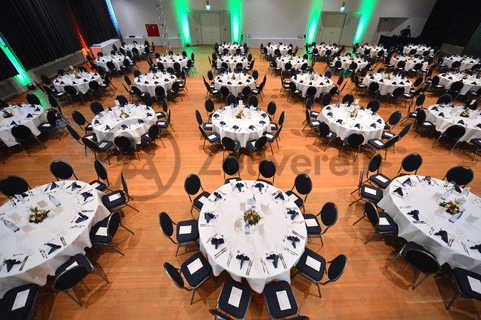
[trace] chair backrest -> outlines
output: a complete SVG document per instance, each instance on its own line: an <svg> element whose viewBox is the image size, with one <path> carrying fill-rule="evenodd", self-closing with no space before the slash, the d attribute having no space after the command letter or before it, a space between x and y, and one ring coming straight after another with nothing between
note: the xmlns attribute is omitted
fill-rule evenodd
<svg viewBox="0 0 481 320"><path fill-rule="evenodd" d="M299 193L303 195L306 195L310 193L312 189L312 182L310 178L307 174L299 174L295 179L294 186Z"/></svg>
<svg viewBox="0 0 481 320"><path fill-rule="evenodd" d="M142 97L143 101L145 104L146 105L150 107L153 105L153 101L152 97L149 92L145 92Z"/></svg>
<svg viewBox="0 0 481 320"><path fill-rule="evenodd" d="M208 113L210 113L214 111L214 104L212 100L211 99L207 99L205 102L205 108Z"/></svg>
<svg viewBox="0 0 481 320"><path fill-rule="evenodd" d="M394 126L401 120L402 116L402 112L400 111L396 111L392 113L388 120L388 123L393 126Z"/></svg>
<svg viewBox="0 0 481 320"><path fill-rule="evenodd" d="M30 187L27 181L24 179L18 176L12 175L8 175L3 177L0 179L0 192L5 195L9 197L13 197L16 194L21 194L27 191Z"/></svg>
<svg viewBox="0 0 481 320"><path fill-rule="evenodd" d="M80 136L79 135L71 126L67 125L66 126L66 127L68 131L71 135L75 139L78 141L80 140Z"/></svg>
<svg viewBox="0 0 481 320"><path fill-rule="evenodd" d="M107 223L107 232L108 236L112 239L116 233L121 223L120 214L118 211L114 211L110 216Z"/></svg>
<svg viewBox="0 0 481 320"><path fill-rule="evenodd" d="M320 215L322 223L328 228L333 226L337 221L338 217L338 209L335 203L331 202L326 202L328 203L325 203L320 212Z"/></svg>
<svg viewBox="0 0 481 320"><path fill-rule="evenodd" d="M401 167L398 172L398 175L401 170L402 169L408 172L415 172L416 175L418 170L422 164L423 160L420 154L416 153L411 153L403 158L401 165Z"/></svg>
<svg viewBox="0 0 481 320"><path fill-rule="evenodd" d="M331 97L330 93L324 93L322 97L322 104L325 106L329 105L331 101Z"/></svg>
<svg viewBox="0 0 481 320"><path fill-rule="evenodd" d="M128 188L125 177L123 173L121 173L121 180L124 193L128 195L129 194L128 189Z"/></svg>
<svg viewBox="0 0 481 320"><path fill-rule="evenodd" d="M368 167L368 172L366 172L367 174L370 172L379 172L380 167L382 162L382 156L379 154L375 154L370 160Z"/></svg>
<svg viewBox="0 0 481 320"><path fill-rule="evenodd" d="M201 183L200 179L197 175L193 174L191 174L187 176L184 183L184 188L186 192L190 195L194 195L198 192L201 187Z"/></svg>
<svg viewBox="0 0 481 320"><path fill-rule="evenodd" d="M31 131L30 128L24 125L19 125L12 127L11 132L11 134L18 140L22 140L27 139L33 136Z"/></svg>
<svg viewBox="0 0 481 320"><path fill-rule="evenodd" d="M465 126L459 125L452 125L446 129L445 134L449 139L457 140L461 138L465 134L466 130Z"/></svg>
<svg viewBox="0 0 481 320"><path fill-rule="evenodd" d="M415 103L417 107L418 107L424 104L425 98L425 94L423 94L425 93L421 94L417 97L416 102L417 103Z"/></svg>
<svg viewBox="0 0 481 320"><path fill-rule="evenodd" d="M379 101L376 99L374 99L369 102L366 108L371 110L373 112L377 112L379 109L381 105Z"/></svg>
<svg viewBox="0 0 481 320"><path fill-rule="evenodd" d="M226 102L228 105L235 104L236 104L237 101L235 96L232 94L228 94L227 99L226 97Z"/></svg>
<svg viewBox="0 0 481 320"><path fill-rule="evenodd" d="M27 102L31 104L41 105L40 104L40 100L36 95L32 93L28 93L26 96Z"/></svg>
<svg viewBox="0 0 481 320"><path fill-rule="evenodd" d="M460 186L464 186L470 183L474 178L474 173L472 169L466 166L456 166L454 167L449 169L443 179L445 179L450 182L454 182Z"/></svg>
<svg viewBox="0 0 481 320"><path fill-rule="evenodd" d="M416 248L412 248L405 251L403 257L407 261L417 269L426 274L437 273L440 269L439 263L434 255L426 250L421 250Z"/></svg>
<svg viewBox="0 0 481 320"><path fill-rule="evenodd" d="M398 87L400 88L396 88L393 92L393 94L392 92L393 97L397 98L401 96L404 93L405 89L404 87Z"/></svg>
<svg viewBox="0 0 481 320"><path fill-rule="evenodd" d="M451 95L447 94L445 94L438 98L438 99L436 103L437 104L448 104L452 102L452 98Z"/></svg>
<svg viewBox="0 0 481 320"><path fill-rule="evenodd" d="M416 117L416 123L420 126L422 126L426 119L426 114L425 110L421 109L418 109Z"/></svg>
<svg viewBox="0 0 481 320"><path fill-rule="evenodd" d="M50 169L51 173L55 176L57 180L62 179L68 179L74 176L77 178L71 165L64 161L60 160L53 160L50 165Z"/></svg>
<svg viewBox="0 0 481 320"><path fill-rule="evenodd" d="M94 101L90 103L90 108L92 112L96 115L97 115L103 111L104 111L104 108L101 103L97 102L98 101Z"/></svg>
<svg viewBox="0 0 481 320"><path fill-rule="evenodd" d="M201 115L199 111L197 110L195 110L196 119L199 125L202 125L203 124L203 120Z"/></svg>
<svg viewBox="0 0 481 320"><path fill-rule="evenodd" d="M267 109L267 113L272 116L273 115L275 114L277 108L276 107L276 103L274 101L270 101L272 102L269 102Z"/></svg>
<svg viewBox="0 0 481 320"><path fill-rule="evenodd" d="M257 96L253 95L251 95L248 100L248 104L256 108L258 105L258 100Z"/></svg>
<svg viewBox="0 0 481 320"><path fill-rule="evenodd" d="M329 282L333 282L338 280L343 274L347 266L347 262L348 260L346 256L342 254L341 254L332 260L327 273L328 274Z"/></svg>
<svg viewBox="0 0 481 320"><path fill-rule="evenodd" d="M398 136L401 138L405 136L411 129L413 126L412 122L411 124L408 125L404 127L401 131Z"/></svg>
<svg viewBox="0 0 481 320"><path fill-rule="evenodd" d="M276 167L273 161L268 159L265 159L261 161L259 165L259 176L261 175L266 178L270 178L275 176L276 171Z"/></svg>
<svg viewBox="0 0 481 320"><path fill-rule="evenodd" d="M64 291L70 289L78 283L83 279L90 273L90 269L85 265L76 265L62 272L61 274L57 275L52 286L54 290L60 291Z"/></svg>
<svg viewBox="0 0 481 320"><path fill-rule="evenodd" d="M343 97L342 102L343 104L346 103L352 104L354 101L354 96L351 94L347 94Z"/></svg>
<svg viewBox="0 0 481 320"><path fill-rule="evenodd" d="M165 96L165 89L161 86L157 86L155 89L155 94L157 98L163 99Z"/></svg>
<svg viewBox="0 0 481 320"><path fill-rule="evenodd" d="M156 124L154 124L150 126L148 130L148 135L151 140L152 141L158 138L159 137L160 129Z"/></svg>
<svg viewBox="0 0 481 320"><path fill-rule="evenodd" d="M97 160L95 160L94 165L95 170L99 178L103 180L108 180L108 175L105 167L101 161Z"/></svg>
<svg viewBox="0 0 481 320"><path fill-rule="evenodd" d="M173 234L174 231L173 222L170 217L166 212L161 212L158 217L159 223L160 228L163 233L175 243L175 241L171 238Z"/></svg>
<svg viewBox="0 0 481 320"><path fill-rule="evenodd" d="M453 83L450 88L450 91L458 92L459 91L463 88L464 84L463 81L457 81Z"/></svg>
<svg viewBox="0 0 481 320"><path fill-rule="evenodd" d="M377 229L379 222L379 215L376 206L371 202L367 201L366 203L365 201L365 214L375 229Z"/></svg>
<svg viewBox="0 0 481 320"><path fill-rule="evenodd" d="M225 174L230 175L234 175L239 172L239 163L237 159L235 157L229 156L224 161L222 167Z"/></svg>
<svg viewBox="0 0 481 320"><path fill-rule="evenodd" d="M128 137L122 136L118 136L116 137L115 137L113 142L116 147L120 150L124 150L129 149L133 147L132 142Z"/></svg>
<svg viewBox="0 0 481 320"><path fill-rule="evenodd" d="M346 139L346 143L350 146L356 148L358 148L364 141L364 136L360 134L354 133L352 134L350 134Z"/></svg>
<svg viewBox="0 0 481 320"><path fill-rule="evenodd" d="M85 146L86 146L90 149L95 152L101 152L101 150L96 142L92 141L93 140L86 138L88 137L82 137L81 139Z"/></svg>
<svg viewBox="0 0 481 320"><path fill-rule="evenodd" d="M369 91L372 92L376 92L379 88L379 84L376 82L371 82L369 86Z"/></svg>
<svg viewBox="0 0 481 320"><path fill-rule="evenodd" d="M180 273L177 268L174 267L174 266L167 262L165 262L164 265L164 269L166 272L168 276L177 286L181 288L185 288L184 285L184 281Z"/></svg>
<svg viewBox="0 0 481 320"><path fill-rule="evenodd" d="M264 148L268 140L266 136L260 136L256 141L254 145L255 146L255 150L260 150Z"/></svg>
<svg viewBox="0 0 481 320"><path fill-rule="evenodd" d="M123 95L117 95L115 99L115 100L119 101L120 106L121 105L126 104L128 104L128 99Z"/></svg>

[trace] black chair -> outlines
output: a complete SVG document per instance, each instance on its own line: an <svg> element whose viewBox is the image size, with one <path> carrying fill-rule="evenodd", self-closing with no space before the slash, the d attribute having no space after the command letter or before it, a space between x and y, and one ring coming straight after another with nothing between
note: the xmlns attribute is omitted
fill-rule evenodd
<svg viewBox="0 0 481 320"><path fill-rule="evenodd" d="M100 191L110 190L109 189L110 183L108 179L108 175L105 167L101 161L97 160L95 160L94 165L95 170L97 174L97 179L89 183L92 186L96 189Z"/></svg>
<svg viewBox="0 0 481 320"><path fill-rule="evenodd" d="M207 99L205 102L205 109L207 113L208 118L211 118L213 113L215 110L213 101L211 99Z"/></svg>
<svg viewBox="0 0 481 320"><path fill-rule="evenodd" d="M74 301L82 308L82 304L67 291L72 288L81 281L89 274L93 271L97 273L106 283L109 283L107 279L98 272L89 259L85 256L81 254L77 254L61 265L55 272L55 279L52 286L54 290L59 291L63 291Z"/></svg>
<svg viewBox="0 0 481 320"><path fill-rule="evenodd" d="M247 142L246 145L247 149L250 151L251 155L252 157L253 155L253 153L258 151L263 150L265 151L265 146L268 141L268 139L267 137L263 135L256 140L252 140ZM266 157L265 153L264 151L264 156Z"/></svg>
<svg viewBox="0 0 481 320"><path fill-rule="evenodd" d="M90 108L92 112L96 115L97 115L103 111L104 111L104 107L99 102L95 101L94 101L90 103Z"/></svg>
<svg viewBox="0 0 481 320"><path fill-rule="evenodd" d="M224 158L224 152L226 151L231 152L235 152L237 158L240 147L240 143L239 141L235 141L231 138L226 136L227 137L222 138L221 143L223 147L223 160Z"/></svg>
<svg viewBox="0 0 481 320"><path fill-rule="evenodd" d="M54 135L60 140L61 140L59 136L58 136L56 132L58 128L57 118L57 114L53 108L47 111L47 122L44 122L40 124L37 128L41 133L44 132L48 132L52 135Z"/></svg>
<svg viewBox="0 0 481 320"><path fill-rule="evenodd" d="M305 212L305 209L304 205L310 192L312 191L312 182L310 178L307 174L299 174L295 179L293 188L286 192L287 196L293 200L296 205L299 209L303 209L303 212ZM298 192L296 193L294 192L294 188ZM304 195L304 199L300 198Z"/></svg>
<svg viewBox="0 0 481 320"><path fill-rule="evenodd" d="M311 109L306 108L306 125L303 127L302 132L306 127L308 124L310 127L310 131L307 133L306 137L309 135L312 130L320 129L319 128L321 122L319 120L311 118L311 114L310 110ZM306 103L306 107L308 104L309 103ZM309 104L309 108L310 108L310 102ZM308 102L310 101L309 99Z"/></svg>
<svg viewBox="0 0 481 320"><path fill-rule="evenodd" d="M270 185L273 185L275 179L276 169L274 162L268 159L263 159L259 164L259 170L258 177L256 181L258 181L266 183ZM272 181L266 180L259 177L270 179L272 176Z"/></svg>
<svg viewBox="0 0 481 320"><path fill-rule="evenodd" d="M269 117L270 121L272 121L273 120L277 109L276 104L274 101L271 101L268 105L267 109L267 113Z"/></svg>
<svg viewBox="0 0 481 320"><path fill-rule="evenodd" d="M6 196L10 198L12 198L17 194L22 194L31 188L30 187L28 183L25 179L24 179L18 176L12 175L8 175L3 177L0 179L0 192Z"/></svg>
<svg viewBox="0 0 481 320"><path fill-rule="evenodd" d="M418 109L416 117L416 125L420 127L421 129L419 133L413 138L415 138L421 134L424 130L430 130L432 133L435 129L435 125L432 123L428 121L426 121L426 111L423 109Z"/></svg>
<svg viewBox="0 0 481 320"><path fill-rule="evenodd" d="M460 187L464 187L468 185L474 178L474 173L472 169L466 166L457 166L450 168L446 173L443 179L449 182L453 182L460 186Z"/></svg>
<svg viewBox="0 0 481 320"><path fill-rule="evenodd" d="M299 315L289 320L307 320L307 317L301 317L299 314L299 309L293 292L291 287L288 282L284 281L280 281L276 282L272 282L266 285L263 292L264 298L267 308L270 319L279 319L287 317L293 315ZM287 298L289 303L289 309L282 308L281 310L280 301L280 294L282 294L282 298Z"/></svg>
<svg viewBox="0 0 481 320"><path fill-rule="evenodd" d="M204 203L210 195L210 193L204 190L201 184L200 178L196 174L191 174L186 177L184 184L184 188L189 197L189 199L192 205L190 212L192 213L192 207L200 211L201 211ZM202 191L199 193L200 189Z"/></svg>
<svg viewBox="0 0 481 320"><path fill-rule="evenodd" d="M368 182L375 185L377 187L383 189L387 188L392 181L392 180L385 175L379 172L382 161L382 156L378 154L376 154L371 158L368 166L368 170L366 172L366 181L363 182ZM375 173L370 176L368 175L371 173Z"/></svg>
<svg viewBox="0 0 481 320"><path fill-rule="evenodd" d="M375 238L379 236L393 235L397 235L398 230L398 226L390 216L386 212L382 211L378 211L375 205L371 202L365 202L364 216L367 217L374 228L376 234L364 243L365 244L371 241Z"/></svg>
<svg viewBox="0 0 481 320"><path fill-rule="evenodd" d="M243 180L241 179L239 170L240 166L238 160L234 157L230 156L226 158L225 159L222 166L224 174L225 184L228 184L234 181L239 181ZM229 178L226 179L226 175L233 176L237 175L237 177Z"/></svg>
<svg viewBox="0 0 481 320"><path fill-rule="evenodd" d="M277 146L279 149L278 138L282 130L283 125L279 126L277 131L273 134L274 133L265 132L264 134L267 138L267 142L268 142L271 149L272 155L273 153L272 143L276 140Z"/></svg>
<svg viewBox="0 0 481 320"><path fill-rule="evenodd" d="M55 160L51 162L50 167L50 171L59 182L59 178L62 179L70 179L73 175L77 181L78 180L79 180L77 176L75 174L73 169L71 165L64 161L60 160Z"/></svg>
<svg viewBox="0 0 481 320"><path fill-rule="evenodd" d="M82 92L76 90L76 88L70 85L66 85L64 88L65 92L69 95L70 100L72 104L73 107L74 105L74 98L79 98L81 99L83 104L85 104Z"/></svg>
<svg viewBox="0 0 481 320"><path fill-rule="evenodd" d="M160 130L158 126L154 124L155 125L150 126L147 133L143 134L141 137L141 141L143 141L147 143L154 155L155 155L155 152L152 147L152 141L153 143L156 139L160 139L165 149L165 145L159 135Z"/></svg>
<svg viewBox="0 0 481 320"><path fill-rule="evenodd" d="M196 290L210 278L212 274L212 268L208 261L200 251L194 254L183 263L180 268L176 268L168 262L164 263L164 269L171 280L179 287L188 291L193 291L193 292L190 304L192 305L193 300ZM195 271L192 275L189 270L189 266L193 263L198 263L200 262L202 266ZM182 277L182 273L187 281L191 288L187 288Z"/></svg>
<svg viewBox="0 0 481 320"><path fill-rule="evenodd" d="M413 174L413 175L417 175L418 170L422 164L423 160L420 154L415 153L411 153L411 154L405 156L402 161L401 166L397 174L397 177ZM401 170L406 171L402 173L401 174Z"/></svg>
<svg viewBox="0 0 481 320"><path fill-rule="evenodd" d="M324 151L326 151L328 146L333 139L337 138L337 134L333 132L331 132L329 127L326 123L322 122L320 122L319 125L318 130L319 128L319 133L316 138L313 144L313 146L316 142L318 138L324 138L328 140L328 142L326 146Z"/></svg>
<svg viewBox="0 0 481 320"><path fill-rule="evenodd" d="M115 136L113 143L119 152L121 156L123 162L125 165L125 161L123 156L123 152L126 150L133 150L137 155L140 162L140 156L138 152L137 147L134 141L133 141L129 138L125 136L117 136L116 138Z"/></svg>
<svg viewBox="0 0 481 320"><path fill-rule="evenodd" d="M433 145L432 148L436 145L439 140L444 137L445 138L451 141L455 141L453 146L450 150L448 154L450 154L454 149L457 145L460 140L464 135L466 131L465 127L461 125L452 125L449 127L442 133L440 135Z"/></svg>
<svg viewBox="0 0 481 320"><path fill-rule="evenodd" d="M339 159L341 157L343 150L345 146L351 147L355 149L357 149L357 152L354 162L356 161L360 150L364 141L364 136L360 135L362 134L353 133L344 139L342 148L339 155Z"/></svg>
<svg viewBox="0 0 481 320"><path fill-rule="evenodd" d="M351 196L354 192L358 191L358 194L359 198L352 202L349 206L361 200L367 202L371 201L376 203L380 201L383 197L383 193L382 189L373 186L368 184L363 184L363 181L364 169L361 169L360 177L358 186L352 193L351 191ZM355 224L362 219L363 218L360 219L353 224Z"/></svg>
<svg viewBox="0 0 481 320"><path fill-rule="evenodd" d="M94 154L95 159L97 160L97 153L106 153L109 164L110 166L110 162L109 153L113 148L114 146L113 142L105 140L98 142L98 143L88 136L84 136L83 138L82 136L82 141L86 148L89 148Z"/></svg>
<svg viewBox="0 0 481 320"><path fill-rule="evenodd" d="M351 104L354 102L354 96L351 94L347 94L343 97L342 102L342 104L346 104L346 103L350 105Z"/></svg>
<svg viewBox="0 0 481 320"><path fill-rule="evenodd" d="M366 90L365 97L369 93L374 95L374 99L376 99L379 94L380 94L379 85L377 82L371 82L369 85L368 89Z"/></svg>
<svg viewBox="0 0 481 320"><path fill-rule="evenodd" d="M229 105L236 104L237 101L235 96L232 94L228 94L226 98L226 104Z"/></svg>
<svg viewBox="0 0 481 320"><path fill-rule="evenodd" d="M412 265L421 272L425 273L425 277L417 284L413 286L412 290L414 290L428 278L432 274L440 272L440 267L439 263L434 255L419 244L410 241L403 246L399 253L386 267L386 270L398 257L402 256L406 261Z"/></svg>
<svg viewBox="0 0 481 320"><path fill-rule="evenodd" d="M40 99L34 94L33 93L29 93L26 95L26 99L29 104L40 105L41 105Z"/></svg>
<svg viewBox="0 0 481 320"><path fill-rule="evenodd" d="M453 101L455 101L459 95L464 85L463 81L459 80L461 81L457 81L451 84L450 88L447 91L448 94L455 94Z"/></svg>
<svg viewBox="0 0 481 320"><path fill-rule="evenodd" d="M199 124L199 129L203 138L204 138L203 149L205 152L205 145L206 141L208 141L213 145L221 141L220 136L219 134L215 132L210 132L208 135L201 124L200 126ZM209 149L209 154L212 155L212 153Z"/></svg>
<svg viewBox="0 0 481 320"><path fill-rule="evenodd" d="M471 279L475 279L477 281L481 281L481 275L472 271L467 270L460 268L455 268L451 270L451 274L454 284L456 292L455 295L446 308L448 312L453 304L460 294L468 298L475 299L479 300L481 298L481 294L473 289L471 286ZM435 278L443 275L443 274L437 275Z"/></svg>
<svg viewBox="0 0 481 320"><path fill-rule="evenodd" d="M337 281L343 274L347 266L347 258L344 254L339 255L331 261L327 261L321 256L315 252L305 247L305 250L296 266L297 270L292 279L298 274L302 276L316 285L318 289L319 297L322 298L320 290L319 284L324 285L328 284L328 283ZM326 272L328 276L328 280L324 282L320 282ZM327 264L330 264L329 269L326 269Z"/></svg>
<svg viewBox="0 0 481 320"><path fill-rule="evenodd" d="M24 146L25 143L35 140L40 144L46 149L46 148L43 144L36 136L32 134L31 129L24 125L17 125L11 128L11 133L17 142L26 153L30 156L29 152L28 152Z"/></svg>
<svg viewBox="0 0 481 320"><path fill-rule="evenodd" d="M285 111L282 111L281 115L279 117L278 123L270 122L270 125L271 131L278 131L280 126L282 126L284 122L285 118Z"/></svg>
<svg viewBox="0 0 481 320"><path fill-rule="evenodd" d="M404 93L405 89L404 87L401 87L394 89L395 90L391 93L387 93L386 97L386 106L389 101L389 99L395 99L396 101L396 105L403 93Z"/></svg>
<svg viewBox="0 0 481 320"><path fill-rule="evenodd" d="M77 125L83 129L86 134L89 132L93 131L92 125L87 121L83 115L83 114L78 111L74 110L71 115L72 115L72 119L77 123Z"/></svg>
<svg viewBox="0 0 481 320"><path fill-rule="evenodd" d="M303 214L306 225L308 236L311 235L319 236L321 240L322 246L323 244L322 235L326 233L328 229L334 225L337 221L338 217L338 209L335 203L331 202L327 202L322 208L320 212L316 215L312 214ZM322 229L317 218L319 214L322 222L326 227L323 232Z"/></svg>
<svg viewBox="0 0 481 320"><path fill-rule="evenodd" d="M129 195L128 188L125 178L124 174L121 172L122 190L117 190L102 196L102 202L105 207L110 211L119 210L127 206L133 209L138 212L140 211L133 207L129 203L133 198Z"/></svg>
<svg viewBox="0 0 481 320"><path fill-rule="evenodd" d="M114 211L109 217L108 220L99 221L93 226L90 232L90 239L93 246L98 246L107 247L111 248L119 253L123 256L125 255L112 245L113 239L120 226L134 235L134 233L123 225L121 221L120 215L118 211Z"/></svg>
<svg viewBox="0 0 481 320"><path fill-rule="evenodd" d="M375 113L380 109L381 104L376 98L375 100L371 100L368 104L366 108L366 109L370 109L371 111Z"/></svg>
<svg viewBox="0 0 481 320"><path fill-rule="evenodd" d="M216 319L227 320L232 320L232 319L219 311L219 309L234 317L241 319L245 319L250 302L251 298L250 287L240 282L238 282L231 278L228 278L225 282L220 295L219 295L215 309L209 309L210 313L216 317ZM240 298L237 306L230 303L231 294L232 294L234 290L240 294Z"/></svg>
<svg viewBox="0 0 481 320"><path fill-rule="evenodd" d="M166 97L165 93L165 89L161 86L157 86L155 89L155 96L154 96L157 102L158 105L159 103L159 101L163 101Z"/></svg>
<svg viewBox="0 0 481 320"><path fill-rule="evenodd" d="M174 82L172 85L171 89L167 90L167 92L168 96L172 97L172 100L175 101L174 98L179 94L180 86L178 82ZM182 96L180 96L182 101L183 101Z"/></svg>
<svg viewBox="0 0 481 320"><path fill-rule="evenodd" d="M39 294L42 290L40 289L39 285L31 283L31 284L22 285L11 289L6 292L3 297L0 301L0 313L4 319L15 320L25 319L29 319L33 318L36 310L40 302ZM20 307L16 305L17 301L22 299L22 298L26 299L24 305ZM27 297L22 296L27 292Z"/></svg>
<svg viewBox="0 0 481 320"><path fill-rule="evenodd" d="M385 161L387 158L387 152L391 147L395 147L395 143L400 140L400 136L394 135L393 137L388 140L389 141L384 142L378 139L369 139L368 141L368 145L376 152L384 149L385 151Z"/></svg>
<svg viewBox="0 0 481 320"><path fill-rule="evenodd" d="M385 122L384 130L388 130L387 131L383 131L382 138L385 139L391 139L394 135L389 132L400 122L400 121L402 117L402 112L400 111L394 111L390 116L387 122Z"/></svg>
<svg viewBox="0 0 481 320"><path fill-rule="evenodd" d="M105 97L102 91L99 83L95 81L90 81L89 84L89 88L87 93L90 94L94 99L94 93L100 93L105 100Z"/></svg>
<svg viewBox="0 0 481 320"><path fill-rule="evenodd" d="M450 104L452 102L452 98L449 94L445 94L441 96L437 99L436 105L437 104Z"/></svg>
<svg viewBox="0 0 481 320"><path fill-rule="evenodd" d="M469 143L469 144L473 146L474 150L473 152L474 152L472 160L473 162L479 150L480 148L481 150L481 139L471 139Z"/></svg>
<svg viewBox="0 0 481 320"><path fill-rule="evenodd" d="M299 90L297 88L294 82L290 82L289 85L289 94L287 98L288 101L290 96L297 98L301 96L302 92Z"/></svg>
<svg viewBox="0 0 481 320"><path fill-rule="evenodd" d="M160 111L156 112L157 121L158 120L164 118L166 118L168 114L169 109L168 108L168 103L166 98L164 97L162 100L162 111Z"/></svg>
<svg viewBox="0 0 481 320"><path fill-rule="evenodd" d="M248 100L248 105L253 106L251 107L257 108L259 102L257 96L255 95L251 95Z"/></svg>
<svg viewBox="0 0 481 320"><path fill-rule="evenodd" d="M161 212L158 217L159 223L160 228L164 235L168 238L175 244L177 244L176 257L178 254L178 252L181 246L185 246L193 244L198 244L199 235L198 224L198 220L195 219L182 221L175 223L173 222L168 214L164 212ZM174 231L174 225L176 225L176 241L172 238Z"/></svg>

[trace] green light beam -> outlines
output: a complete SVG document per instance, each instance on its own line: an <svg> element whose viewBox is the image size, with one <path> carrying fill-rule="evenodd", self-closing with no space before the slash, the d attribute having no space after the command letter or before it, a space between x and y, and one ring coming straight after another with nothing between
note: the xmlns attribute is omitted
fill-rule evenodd
<svg viewBox="0 0 481 320"><path fill-rule="evenodd" d="M321 12L323 5L323 0L316 0L312 2L312 6L311 13L309 20L307 34L307 39L306 39L308 44L312 44L313 43L315 38L318 25Z"/></svg>
<svg viewBox="0 0 481 320"><path fill-rule="evenodd" d="M188 15L188 5L186 0L174 0L174 5L181 31L181 35L183 42L184 46L186 44L190 44L191 42L191 38L189 26Z"/></svg>
<svg viewBox="0 0 481 320"><path fill-rule="evenodd" d="M377 0L363 0L361 4L360 11L360 15L361 15L357 30L355 35L354 42L354 43L358 43L361 40L365 30L370 20L375 8Z"/></svg>
<svg viewBox="0 0 481 320"><path fill-rule="evenodd" d="M3 35L0 32L0 46L5 54L8 58L15 68L19 73L16 77L21 84L25 86L31 83L27 72L20 61L18 59L14 52L10 49L8 44L4 39Z"/></svg>
<svg viewBox="0 0 481 320"><path fill-rule="evenodd" d="M242 22L243 0L229 0L229 1L228 5L231 16L232 38L232 42L241 42Z"/></svg>

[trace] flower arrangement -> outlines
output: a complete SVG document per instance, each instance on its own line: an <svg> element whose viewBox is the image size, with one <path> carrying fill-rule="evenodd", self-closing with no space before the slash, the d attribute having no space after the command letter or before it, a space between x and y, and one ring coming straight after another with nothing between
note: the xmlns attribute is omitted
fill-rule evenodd
<svg viewBox="0 0 481 320"><path fill-rule="evenodd" d="M244 221L250 225L254 225L258 224L261 219L261 218L257 212L251 209L248 209L244 214Z"/></svg>
<svg viewBox="0 0 481 320"><path fill-rule="evenodd" d="M446 212L447 212L452 215L453 215L459 212L460 210L461 203L458 201L451 201L447 202L441 202L439 205L446 208Z"/></svg>
<svg viewBox="0 0 481 320"><path fill-rule="evenodd" d="M235 74L233 72L231 79L233 80L237 79L235 77Z"/></svg>
<svg viewBox="0 0 481 320"><path fill-rule="evenodd" d="M32 222L37 224L42 222L47 218L49 210L38 210L38 207L34 207L36 208L30 208L31 211L28 220L30 222Z"/></svg>
<svg viewBox="0 0 481 320"><path fill-rule="evenodd" d="M122 109L120 113L120 117L124 119L128 118L130 116L125 112L126 111Z"/></svg>
<svg viewBox="0 0 481 320"><path fill-rule="evenodd" d="M391 74L386 74L388 75L384 78L390 80L391 78Z"/></svg>
<svg viewBox="0 0 481 320"><path fill-rule="evenodd" d="M312 74L310 78L310 80L314 80L315 76L314 78L314 74Z"/></svg>
<svg viewBox="0 0 481 320"><path fill-rule="evenodd" d="M280 48L280 44L277 44L276 47L279 48Z"/></svg>
<svg viewBox="0 0 481 320"><path fill-rule="evenodd" d="M462 79L464 80L468 78L468 74L466 73L465 72Z"/></svg>
<svg viewBox="0 0 481 320"><path fill-rule="evenodd" d="M460 115L462 117L467 117L465 118L469 117L469 108L466 108L465 111L464 109Z"/></svg>
<svg viewBox="0 0 481 320"><path fill-rule="evenodd" d="M234 55L232 53L231 58L232 59L234 59Z"/></svg>
<svg viewBox="0 0 481 320"><path fill-rule="evenodd" d="M351 118L355 117L358 111L358 110L359 109L355 108L350 112L350 116Z"/></svg>
<svg viewBox="0 0 481 320"><path fill-rule="evenodd" d="M3 112L3 117L5 118L9 118L13 116L13 114L6 110L2 110Z"/></svg>
<svg viewBox="0 0 481 320"><path fill-rule="evenodd" d="M243 110L239 111L236 115L236 118L241 119L245 116L244 115Z"/></svg>
<svg viewBox="0 0 481 320"><path fill-rule="evenodd" d="M76 79L80 79L80 77L76 71L73 72Z"/></svg>
<svg viewBox="0 0 481 320"><path fill-rule="evenodd" d="M289 60L293 60L295 58L292 56L290 56Z"/></svg>

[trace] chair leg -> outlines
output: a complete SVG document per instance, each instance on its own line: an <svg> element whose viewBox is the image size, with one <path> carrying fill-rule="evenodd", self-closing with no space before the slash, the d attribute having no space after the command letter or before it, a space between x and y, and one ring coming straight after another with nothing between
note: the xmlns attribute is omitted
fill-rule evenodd
<svg viewBox="0 0 481 320"><path fill-rule="evenodd" d="M455 142L454 146L450 149L449 154L454 150L457 145L459 141L459 140Z"/></svg>
<svg viewBox="0 0 481 320"><path fill-rule="evenodd" d="M401 255L402 249L400 251L394 258L385 268L386 269L388 269L389 266Z"/></svg>
<svg viewBox="0 0 481 320"><path fill-rule="evenodd" d="M433 149L437 143L441 138L442 136L443 138L443 133L441 133L441 134L435 142L432 147Z"/></svg>
<svg viewBox="0 0 481 320"><path fill-rule="evenodd" d="M365 244L366 244L373 240L374 239L379 236L379 234L375 234L375 235L364 243Z"/></svg>
<svg viewBox="0 0 481 320"><path fill-rule="evenodd" d="M430 274L427 274L421 281L412 288L412 290L414 290L428 278Z"/></svg>
<svg viewBox="0 0 481 320"><path fill-rule="evenodd" d="M122 224L119 225L121 226L126 230L133 234L135 233L133 232Z"/></svg>
<svg viewBox="0 0 481 320"><path fill-rule="evenodd" d="M446 309L448 312L450 308L453 304L459 295L460 292L458 291L453 298L449 304L446 308Z"/></svg>
<svg viewBox="0 0 481 320"><path fill-rule="evenodd" d="M324 246L323 241L321 234L319 234L319 238L320 236L322 246Z"/></svg>
<svg viewBox="0 0 481 320"><path fill-rule="evenodd" d="M81 307L82 307L82 304L78 301L72 296L71 296L67 290L63 291L74 301Z"/></svg>
<svg viewBox="0 0 481 320"><path fill-rule="evenodd" d="M109 245L108 247L109 247L121 254L123 256L125 256L123 253L116 248L112 246Z"/></svg>
<svg viewBox="0 0 481 320"><path fill-rule="evenodd" d="M135 208L128 204L126 206L130 207L131 208L137 212L139 212L139 210ZM131 232L132 232L133 235L133 232L129 230Z"/></svg>
<svg viewBox="0 0 481 320"><path fill-rule="evenodd" d="M352 224L355 225L360 221L366 217L365 213L361 218L360 218L354 223Z"/></svg>

